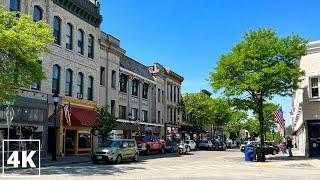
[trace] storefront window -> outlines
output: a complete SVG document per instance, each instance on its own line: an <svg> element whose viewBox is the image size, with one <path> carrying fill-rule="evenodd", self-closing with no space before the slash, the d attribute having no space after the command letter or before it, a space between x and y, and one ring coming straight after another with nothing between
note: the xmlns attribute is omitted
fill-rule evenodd
<svg viewBox="0 0 320 180"><path fill-rule="evenodd" d="M17 121L21 121L22 117L23 117L22 112L22 108L15 107L14 109L15 113L15 115L14 120Z"/></svg>
<svg viewBox="0 0 320 180"><path fill-rule="evenodd" d="M90 134L88 133L79 133L78 136L79 136L78 143L78 147L81 148L90 148L91 144L90 138Z"/></svg>
<svg viewBox="0 0 320 180"><path fill-rule="evenodd" d="M0 109L0 120L4 120L5 119L4 110L2 109Z"/></svg>
<svg viewBox="0 0 320 180"><path fill-rule="evenodd" d="M33 109L29 109L28 118L29 121L33 121L34 117L33 118L34 112L34 110Z"/></svg>

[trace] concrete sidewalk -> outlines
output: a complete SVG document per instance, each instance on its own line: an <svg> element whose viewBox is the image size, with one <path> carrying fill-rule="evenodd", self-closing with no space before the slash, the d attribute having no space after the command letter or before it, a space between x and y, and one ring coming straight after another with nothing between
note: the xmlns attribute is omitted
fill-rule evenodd
<svg viewBox="0 0 320 180"><path fill-rule="evenodd" d="M266 162L258 162L250 163L250 165L255 166L261 167L278 168L309 168L320 169L320 158L309 158L304 156L301 152L294 148L293 153L293 157L289 157L287 153L284 154L280 152L279 154L275 155L268 155L266 158Z"/></svg>
<svg viewBox="0 0 320 180"><path fill-rule="evenodd" d="M320 169L320 158L310 158L306 157L300 152L296 149L294 149L293 152L294 157L288 157L288 154L284 154L280 152L279 154L275 155L267 155L266 158L266 162L245 162L244 159L244 153L240 153L240 152L227 157L224 157L225 162L234 163L240 164L239 163L253 167L275 168L303 168L316 169Z"/></svg>
<svg viewBox="0 0 320 180"><path fill-rule="evenodd" d="M70 164L80 163L89 162L91 161L91 159L89 155L80 155L78 156L70 156L60 157L62 156L57 157L57 161L52 161L50 156L41 159L41 167L56 166Z"/></svg>

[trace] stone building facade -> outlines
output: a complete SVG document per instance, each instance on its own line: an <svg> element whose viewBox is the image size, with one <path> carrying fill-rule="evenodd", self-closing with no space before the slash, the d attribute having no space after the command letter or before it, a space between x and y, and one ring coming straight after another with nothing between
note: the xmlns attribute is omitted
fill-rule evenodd
<svg viewBox="0 0 320 180"><path fill-rule="evenodd" d="M316 41L312 42L308 45L307 55L303 56L300 60L299 65L301 69L305 71L305 74L302 78L299 89L295 91L293 96L292 103L292 113L294 132L294 139L298 149L307 156L312 157L320 157L320 88L320 65L319 61L320 55L320 41Z"/></svg>
<svg viewBox="0 0 320 180"><path fill-rule="evenodd" d="M38 128L32 131L41 131L41 146L44 155L52 152L52 141L56 140L57 144L56 148L58 155L67 155L88 154L96 145L98 138L91 133L91 128L96 118L95 107L100 106L106 106L117 119L118 125L112 133L117 137L133 138L138 135L146 135L150 134L162 136L166 135L166 125L178 126L170 130L170 135L177 129L182 116L178 106L181 95L180 91L183 78L177 74L157 63L150 67L144 65L126 55L126 51L121 48L119 39L100 30L100 24L102 20L100 13L100 4L95 0L68 0L64 1L56 0L2 0L0 3L3 8L12 11L17 11L33 16L34 21L44 20L51 25L55 41L49 47L50 52L43 58L43 70L46 74L46 79L40 83L36 83L29 89L21 89L21 97L14 106L22 111L31 112L33 118L28 119L29 123ZM58 116L54 115L54 106L52 100L54 94L59 95L60 101L57 107ZM0 109L0 124L4 119L4 111ZM67 123L69 109L70 111L71 124ZM24 125L20 119L20 126ZM55 139L54 132L58 133ZM38 106L33 105L38 102ZM33 138L38 138L39 134ZM71 109L66 108L70 105Z"/></svg>
<svg viewBox="0 0 320 180"><path fill-rule="evenodd" d="M99 92L98 84L99 80L100 50L99 46L100 32L99 27L102 19L100 15L99 5L96 1L80 0L63 2L56 0L3 0L3 7L11 11L19 11L33 16L34 21L43 20L51 25L55 38L55 42L49 46L50 51L43 60L43 70L46 74L46 80L31 87L34 94L47 94L46 100L47 104L46 112L47 116L44 120L46 126L47 142L51 142L55 139L57 140L57 151L59 155L70 154L87 153L91 151L92 136L90 132L93 120L88 117L73 118L81 115L72 113L71 118L75 119L73 124L66 126L63 107L67 104L71 104L73 113L85 111L93 116L95 107L98 104ZM58 122L54 122L54 109L51 96L55 93L59 95L61 100L58 109ZM50 143L48 143L48 148L44 151L51 152ZM52 137L57 129L57 138ZM86 123L81 120L85 119Z"/></svg>

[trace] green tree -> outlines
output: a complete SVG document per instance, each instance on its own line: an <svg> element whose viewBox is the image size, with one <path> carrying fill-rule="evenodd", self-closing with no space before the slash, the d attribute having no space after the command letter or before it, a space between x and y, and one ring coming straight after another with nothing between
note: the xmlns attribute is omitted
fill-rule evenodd
<svg viewBox="0 0 320 180"><path fill-rule="evenodd" d="M290 135L293 131L294 130L292 126L293 125L288 125L290 126L286 127L286 131L285 129L286 133L290 133L287 135Z"/></svg>
<svg viewBox="0 0 320 180"><path fill-rule="evenodd" d="M230 137L232 140L236 140L239 136L240 134L240 130L245 128L245 123L248 117L247 118L247 113L244 111L233 111L229 120L226 124L225 126L226 130L230 133Z"/></svg>
<svg viewBox="0 0 320 180"><path fill-rule="evenodd" d="M210 111L211 109L209 102L211 98L204 93L200 92L201 93L191 93L187 94L183 97L182 102L181 101L182 106L188 115L189 117L189 122L195 127L201 127L204 125L206 125L214 123L213 120L212 116Z"/></svg>
<svg viewBox="0 0 320 180"><path fill-rule="evenodd" d="M240 43L236 44L228 54L222 55L214 71L211 73L210 78L211 84L214 90L221 90L224 95L238 100L238 104L242 106L246 106L258 115L260 135L261 137L261 144L264 145L264 125L265 121L264 116L264 101L267 99L271 99L276 95L285 96L292 95L292 90L298 88L299 78L303 73L298 66L298 61L302 56L306 54L307 40L304 39L296 35L292 35L284 37L279 37L272 29L266 28L262 28L255 31L250 31L246 33Z"/></svg>
<svg viewBox="0 0 320 180"><path fill-rule="evenodd" d="M22 87L29 88L34 83L38 83L45 78L45 74L42 70L42 58L48 51L48 44L52 43L54 39L49 25L43 21L33 22L32 17L28 15L20 14L17 18L17 14L0 9L0 90L0 102L1 106L6 100L12 100L17 94L16 90Z"/></svg>
<svg viewBox="0 0 320 180"><path fill-rule="evenodd" d="M117 126L116 118L110 113L109 112L107 107L96 108L97 115L97 119L95 123L92 128L92 131L98 130L100 135L101 135L104 137L108 137L110 132Z"/></svg>

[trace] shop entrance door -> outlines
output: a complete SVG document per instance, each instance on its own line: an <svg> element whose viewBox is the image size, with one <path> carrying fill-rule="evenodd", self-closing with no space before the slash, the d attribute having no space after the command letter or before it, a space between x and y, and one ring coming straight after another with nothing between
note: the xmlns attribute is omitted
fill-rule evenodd
<svg viewBox="0 0 320 180"><path fill-rule="evenodd" d="M65 139L65 153L66 157L68 155L74 155L76 150L76 137L77 131L75 130L66 130Z"/></svg>
<svg viewBox="0 0 320 180"><path fill-rule="evenodd" d="M320 121L316 121L312 120L313 121L308 121L308 125L309 149L309 156L312 157L320 157Z"/></svg>

